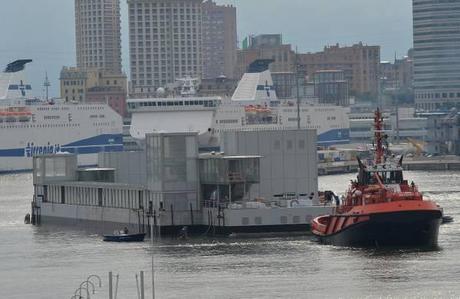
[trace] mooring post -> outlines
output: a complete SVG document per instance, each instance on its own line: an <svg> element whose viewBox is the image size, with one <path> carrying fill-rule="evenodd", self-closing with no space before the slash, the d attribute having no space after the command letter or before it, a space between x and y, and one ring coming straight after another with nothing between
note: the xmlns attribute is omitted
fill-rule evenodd
<svg viewBox="0 0 460 299"><path fill-rule="evenodd" d="M191 223L193 227L194 224L194 219L193 210L193 206L191 202L190 204L190 208L191 218Z"/></svg>
<svg viewBox="0 0 460 299"><path fill-rule="evenodd" d="M145 299L144 284L144 272L142 271L140 271L140 289L141 299Z"/></svg>
<svg viewBox="0 0 460 299"><path fill-rule="evenodd" d="M113 293L112 278L113 280L112 276L112 273L110 270L109 275L109 299L113 299Z"/></svg>

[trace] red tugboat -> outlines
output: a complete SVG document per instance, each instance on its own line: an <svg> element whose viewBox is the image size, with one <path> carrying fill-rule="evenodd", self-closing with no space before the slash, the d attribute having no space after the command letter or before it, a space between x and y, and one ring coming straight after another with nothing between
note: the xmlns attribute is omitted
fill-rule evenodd
<svg viewBox="0 0 460 299"><path fill-rule="evenodd" d="M358 158L359 170L357 180L352 182L344 200L335 210L333 214L317 217L311 221L312 232L322 243L340 246L367 247L401 246L437 247L438 233L442 218L442 210L433 201L425 200L413 182L409 185L407 181L403 178L402 157L398 159L391 155L388 148L387 137L383 131L383 119L381 113L378 109L375 113L375 131L374 135L375 143L375 160L373 165L366 166Z"/></svg>

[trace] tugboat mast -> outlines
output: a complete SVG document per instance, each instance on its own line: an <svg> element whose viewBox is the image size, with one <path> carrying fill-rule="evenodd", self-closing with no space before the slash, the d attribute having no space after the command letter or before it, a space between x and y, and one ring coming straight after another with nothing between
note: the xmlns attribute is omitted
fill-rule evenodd
<svg viewBox="0 0 460 299"><path fill-rule="evenodd" d="M376 144L375 164L379 164L383 163L384 158L383 137L383 119L382 114L378 108L375 113L374 122L374 128L375 130L374 137Z"/></svg>

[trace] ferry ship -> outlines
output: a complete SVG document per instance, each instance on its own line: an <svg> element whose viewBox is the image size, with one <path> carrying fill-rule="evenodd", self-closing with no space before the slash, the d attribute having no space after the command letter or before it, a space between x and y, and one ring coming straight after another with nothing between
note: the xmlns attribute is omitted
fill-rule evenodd
<svg viewBox="0 0 460 299"><path fill-rule="evenodd" d="M198 131L200 135L200 148L208 150L218 148L220 133L230 131L253 130L317 129L317 143L322 146L349 143L349 131L348 108L336 106L312 104L302 100L298 108L296 101L278 99L268 67L271 60L256 60L249 68L248 72L244 74L231 99L224 99L220 97L199 97L195 94L193 84L185 83L180 97L165 97L128 100L128 110L132 115L132 121L130 131L131 135L142 143L145 138L145 134L155 132L175 132ZM300 115L300 125L298 121L298 115Z"/></svg>
<svg viewBox="0 0 460 299"><path fill-rule="evenodd" d="M122 117L105 104L82 104L64 103L59 100L45 101L29 96L32 91L31 85L25 83L25 66L32 61L24 59L11 62L0 75L0 172L24 171L32 169L32 157L36 155L66 152L79 154L79 165L94 165L97 160L97 153L103 151L119 151L123 149L122 134Z"/></svg>

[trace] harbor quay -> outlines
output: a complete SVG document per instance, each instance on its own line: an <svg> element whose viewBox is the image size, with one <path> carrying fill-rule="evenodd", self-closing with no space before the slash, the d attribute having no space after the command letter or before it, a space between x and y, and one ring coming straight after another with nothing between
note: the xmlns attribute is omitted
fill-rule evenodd
<svg viewBox="0 0 460 299"><path fill-rule="evenodd" d="M439 171L452 170L456 171L460 170L460 158L453 156L442 156L438 157L426 158L428 157L409 159L405 160L402 166L404 170L419 171ZM318 175L327 175L345 173L356 172L358 168L358 162L355 160L348 161L339 161L318 163Z"/></svg>
<svg viewBox="0 0 460 299"><path fill-rule="evenodd" d="M452 170L456 171L460 170L460 159L457 157L445 156L447 157L436 157L417 160L409 160L404 163L403 166L405 170L438 171Z"/></svg>
<svg viewBox="0 0 460 299"><path fill-rule="evenodd" d="M105 233L125 227L134 232L146 232L151 224L155 233L177 235L182 233L199 234L215 233L220 234L295 231L308 232L310 221L316 216L330 212L332 207L319 204L316 147L316 130L297 130L238 131L222 133L221 152L199 153L198 133L152 133L146 135L145 144L143 151L99 153L97 168L78 168L76 155L70 154L43 155L34 157L33 166L34 194L32 204L32 221L36 224L60 224L86 227L101 233Z"/></svg>

